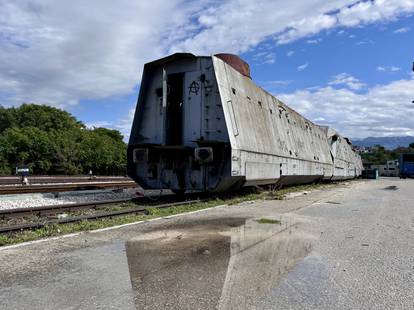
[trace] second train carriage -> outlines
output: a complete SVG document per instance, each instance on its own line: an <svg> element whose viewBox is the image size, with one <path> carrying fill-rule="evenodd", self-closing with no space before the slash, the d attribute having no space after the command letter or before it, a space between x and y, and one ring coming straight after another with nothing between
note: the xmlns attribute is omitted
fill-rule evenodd
<svg viewBox="0 0 414 310"><path fill-rule="evenodd" d="M206 191L223 191L244 186L270 184L295 184L311 182L321 179L342 179L353 178L360 175L362 166L360 157L352 151L350 141L331 129L314 124L256 85L251 78L248 64L235 55L219 54L209 57L200 56L184 53L177 53L145 65L143 76L128 148L128 175L146 189L156 189L169 188L175 192Z"/></svg>

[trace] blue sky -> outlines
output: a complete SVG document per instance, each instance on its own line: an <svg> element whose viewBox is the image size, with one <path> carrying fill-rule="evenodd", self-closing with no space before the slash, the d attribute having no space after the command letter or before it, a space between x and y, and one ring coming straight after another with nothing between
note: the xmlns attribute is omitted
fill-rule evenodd
<svg viewBox="0 0 414 310"><path fill-rule="evenodd" d="M316 123L332 126L347 136L358 138L369 136L414 135L414 123L409 116L414 113L414 82L411 67L414 57L414 0L349 1L345 0L324 1L320 0L294 1L203 0L199 1L170 0L136 1L121 0L116 2L107 0L75 1L68 2L47 0L15 2L0 0L0 104L4 106L18 105L24 102L35 102L60 107L69 111L89 126L102 126L119 129L128 136L139 88L139 84L144 63L178 51L206 55L223 52L237 53L250 64L253 78L255 82Z"/></svg>

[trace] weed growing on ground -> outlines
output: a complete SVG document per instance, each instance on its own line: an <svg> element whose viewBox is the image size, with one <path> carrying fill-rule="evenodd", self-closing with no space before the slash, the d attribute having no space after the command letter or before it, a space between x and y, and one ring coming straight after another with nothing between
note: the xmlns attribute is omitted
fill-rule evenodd
<svg viewBox="0 0 414 310"><path fill-rule="evenodd" d="M281 221L280 220L272 219L265 218L261 218L261 219L255 221L261 224L281 224Z"/></svg>

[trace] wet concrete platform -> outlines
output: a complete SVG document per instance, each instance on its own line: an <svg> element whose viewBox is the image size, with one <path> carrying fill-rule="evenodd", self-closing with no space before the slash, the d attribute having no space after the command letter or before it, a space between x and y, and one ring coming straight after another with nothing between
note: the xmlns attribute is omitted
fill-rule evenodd
<svg viewBox="0 0 414 310"><path fill-rule="evenodd" d="M413 231L414 227L414 210L412 204L414 180L383 179L379 181L359 181L324 190L317 190L282 201L260 201L218 208L196 213L99 232L84 233L76 236L0 250L0 309L356 309L409 309L414 303L413 273L414 263ZM392 185L396 190L383 190Z"/></svg>

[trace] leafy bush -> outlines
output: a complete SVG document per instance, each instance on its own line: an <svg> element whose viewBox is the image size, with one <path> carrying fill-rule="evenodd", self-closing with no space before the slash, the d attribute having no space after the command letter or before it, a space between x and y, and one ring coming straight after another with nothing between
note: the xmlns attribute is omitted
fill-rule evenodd
<svg viewBox="0 0 414 310"><path fill-rule="evenodd" d="M87 129L83 123L79 121L68 112L48 106L32 104L24 104L17 108L4 108L0 106L0 174L13 174L16 165L28 165L32 174L63 174L67 175L86 174L91 168L94 174L101 174L124 175L126 170L126 145L123 141L123 137L119 131L102 128Z"/></svg>
<svg viewBox="0 0 414 310"><path fill-rule="evenodd" d="M376 165L384 164L389 160L399 159L400 155L406 153L414 153L414 143L410 143L409 147L399 147L393 150L390 150L386 149L382 146L378 145L374 147L373 147L371 151L367 153L362 153L361 156L364 162L369 163Z"/></svg>

